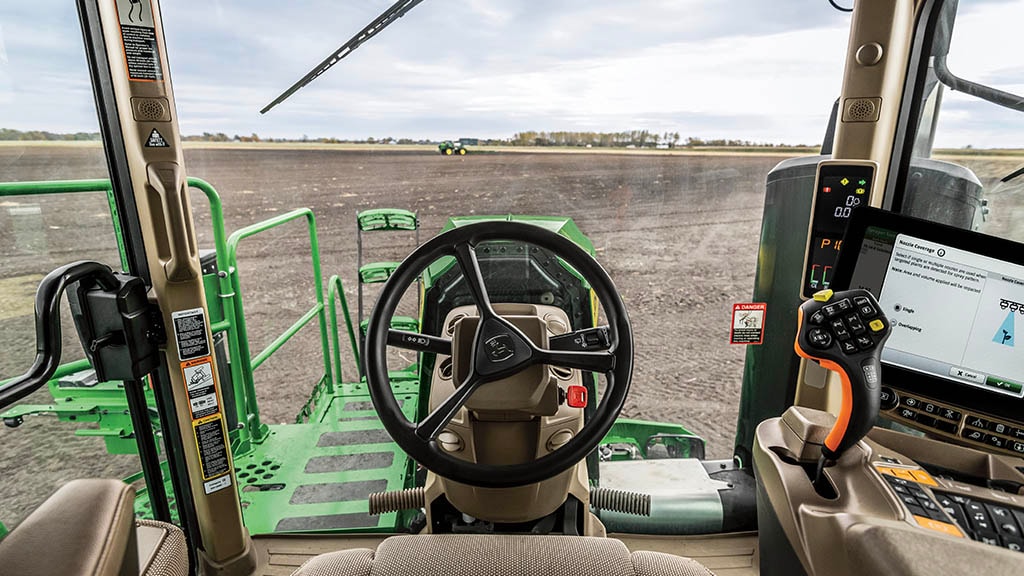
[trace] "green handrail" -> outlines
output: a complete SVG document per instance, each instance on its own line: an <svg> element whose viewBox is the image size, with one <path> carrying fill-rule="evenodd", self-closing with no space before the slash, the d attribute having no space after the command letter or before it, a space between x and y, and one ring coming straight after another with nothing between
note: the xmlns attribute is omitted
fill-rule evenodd
<svg viewBox="0 0 1024 576"><path fill-rule="evenodd" d="M331 328L330 332L335 370L333 385L340 385L343 381L341 357L337 321L336 301L340 300L345 320L357 373L361 373L360 364L360 357L358 345L354 329L352 323L342 282L338 275L333 275L328 281L328 298Z"/></svg>
<svg viewBox="0 0 1024 576"><path fill-rule="evenodd" d="M242 366L243 386L246 418L244 424L254 442L262 441L270 429L261 423L256 398L253 370L275 352L303 326L315 315L319 320L325 377L330 380L332 372L328 340L327 320L325 312L323 286L320 262L320 255L315 216L309 208L301 208L237 230L228 238L226 256L227 267L221 270L226 272L231 282L227 308L234 306L233 322L236 330L238 355L233 356ZM314 306L295 324L253 359L249 349L248 336L243 309L240 280L237 268L237 254L239 241L300 218L306 218L310 240L316 299Z"/></svg>

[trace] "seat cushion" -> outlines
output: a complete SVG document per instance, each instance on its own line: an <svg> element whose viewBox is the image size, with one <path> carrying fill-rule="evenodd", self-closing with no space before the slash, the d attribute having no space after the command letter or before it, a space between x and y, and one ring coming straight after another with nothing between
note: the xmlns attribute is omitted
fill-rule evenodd
<svg viewBox="0 0 1024 576"><path fill-rule="evenodd" d="M187 545L183 531L175 525L152 520L141 519L136 521L136 540L138 551L138 559L141 576L187 576L189 566Z"/></svg>
<svg viewBox="0 0 1024 576"><path fill-rule="evenodd" d="M375 553L367 549L354 549L316 556L301 567L293 576L489 576L494 575L525 576L714 576L711 572L695 561L672 555L649 552L631 553L621 541L607 538L554 536L483 535L420 535L391 537L382 542Z"/></svg>

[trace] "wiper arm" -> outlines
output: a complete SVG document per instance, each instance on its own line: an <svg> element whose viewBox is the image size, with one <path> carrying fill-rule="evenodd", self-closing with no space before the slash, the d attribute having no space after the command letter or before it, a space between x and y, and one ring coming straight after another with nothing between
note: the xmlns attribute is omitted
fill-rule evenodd
<svg viewBox="0 0 1024 576"><path fill-rule="evenodd" d="M364 43L423 1L424 0L399 0L363 29L325 59L311 71L262 109L259 113L264 114L321 75Z"/></svg>

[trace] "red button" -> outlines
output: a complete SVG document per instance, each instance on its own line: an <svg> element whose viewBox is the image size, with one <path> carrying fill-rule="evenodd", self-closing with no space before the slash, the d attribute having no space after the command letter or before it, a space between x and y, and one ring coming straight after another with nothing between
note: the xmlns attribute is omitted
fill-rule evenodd
<svg viewBox="0 0 1024 576"><path fill-rule="evenodd" d="M587 390L584 386L573 385L568 387L567 394L567 403L570 407L577 408L582 408L587 406Z"/></svg>

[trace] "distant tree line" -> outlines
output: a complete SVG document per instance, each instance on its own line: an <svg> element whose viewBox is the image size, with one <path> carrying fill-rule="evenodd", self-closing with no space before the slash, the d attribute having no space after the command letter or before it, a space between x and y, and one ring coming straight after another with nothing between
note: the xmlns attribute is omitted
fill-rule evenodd
<svg viewBox="0 0 1024 576"><path fill-rule="evenodd" d="M544 131L526 131L517 133L510 138L480 139L478 144L488 146L536 146L634 148L721 147L772 147L787 148L791 145L770 144L736 139L705 139L693 137L682 138L679 132L667 132L659 133L646 130L631 130L618 132ZM205 132L199 135L182 136L183 141L200 142L300 142L330 144L377 144L390 145L437 144L439 140L386 137L380 138L344 139L329 137L274 138L262 137L255 133L247 135ZM98 132L83 132L64 134L45 131L22 131L0 127L0 141L97 141L101 139Z"/></svg>

